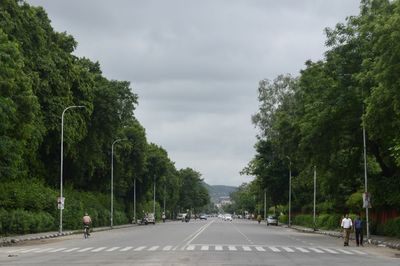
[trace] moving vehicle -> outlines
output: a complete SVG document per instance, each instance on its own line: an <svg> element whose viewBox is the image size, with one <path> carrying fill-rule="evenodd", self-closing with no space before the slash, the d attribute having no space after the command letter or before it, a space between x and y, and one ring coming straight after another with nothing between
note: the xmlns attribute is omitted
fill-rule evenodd
<svg viewBox="0 0 400 266"><path fill-rule="evenodd" d="M271 224L278 226L278 220L277 216L271 215L267 217L267 226L269 226Z"/></svg>
<svg viewBox="0 0 400 266"><path fill-rule="evenodd" d="M199 219L202 220L207 220L207 215L203 214L200 214Z"/></svg>
<svg viewBox="0 0 400 266"><path fill-rule="evenodd" d="M178 213L177 218L177 220L181 220L183 222L185 218L187 213Z"/></svg>
<svg viewBox="0 0 400 266"><path fill-rule="evenodd" d="M147 223L145 224L153 223L151 224L155 225L155 214L153 213L148 213L147 218L146 216L146 221Z"/></svg>
<svg viewBox="0 0 400 266"><path fill-rule="evenodd" d="M230 214L225 214L223 220L226 221L232 221L233 219L232 220L232 215Z"/></svg>

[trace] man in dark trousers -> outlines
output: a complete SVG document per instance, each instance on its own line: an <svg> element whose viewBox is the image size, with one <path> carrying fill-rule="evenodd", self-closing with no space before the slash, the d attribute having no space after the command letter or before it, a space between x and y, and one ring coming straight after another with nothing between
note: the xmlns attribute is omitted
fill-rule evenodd
<svg viewBox="0 0 400 266"><path fill-rule="evenodd" d="M355 233L356 239L356 243L358 247L360 245L363 246L363 222L360 217L358 214L354 222Z"/></svg>

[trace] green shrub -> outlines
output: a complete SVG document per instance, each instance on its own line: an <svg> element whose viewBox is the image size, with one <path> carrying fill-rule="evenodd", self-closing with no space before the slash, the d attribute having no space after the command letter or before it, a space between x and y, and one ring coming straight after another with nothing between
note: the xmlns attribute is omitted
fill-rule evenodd
<svg viewBox="0 0 400 266"><path fill-rule="evenodd" d="M341 222L341 217L343 217L339 214L320 214L317 218L316 220L317 228L325 229L329 230L336 229L340 228Z"/></svg>
<svg viewBox="0 0 400 266"><path fill-rule="evenodd" d="M397 217L397 218L390 220L387 221L387 223L385 223L383 227L383 231L386 236L391 236L400 238L400 217Z"/></svg>
<svg viewBox="0 0 400 266"><path fill-rule="evenodd" d="M311 215L296 215L293 220L293 224L309 227L314 227L313 218L313 216Z"/></svg>
<svg viewBox="0 0 400 266"><path fill-rule="evenodd" d="M283 214L281 215L280 215L278 219L280 223L282 223L287 224L288 222L288 216Z"/></svg>

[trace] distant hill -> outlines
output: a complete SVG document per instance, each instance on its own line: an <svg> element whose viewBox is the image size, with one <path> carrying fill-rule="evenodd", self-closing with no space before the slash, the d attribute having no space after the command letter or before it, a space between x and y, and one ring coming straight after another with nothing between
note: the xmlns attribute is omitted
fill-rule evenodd
<svg viewBox="0 0 400 266"><path fill-rule="evenodd" d="M210 195L211 199L212 202L217 203L219 202L219 198L221 197L225 197L229 196L230 193L236 191L237 189L238 188L233 186L217 185L208 185L207 183L203 182L204 185L207 189Z"/></svg>

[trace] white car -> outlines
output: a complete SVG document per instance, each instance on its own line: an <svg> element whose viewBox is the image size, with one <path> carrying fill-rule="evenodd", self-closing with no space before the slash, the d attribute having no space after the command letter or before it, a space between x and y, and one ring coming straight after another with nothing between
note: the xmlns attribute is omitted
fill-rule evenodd
<svg viewBox="0 0 400 266"><path fill-rule="evenodd" d="M223 219L226 221L232 221L233 220L231 215L230 214L226 214Z"/></svg>
<svg viewBox="0 0 400 266"><path fill-rule="evenodd" d="M267 217L267 226L271 224L273 224L277 226L278 226L278 218L275 216L271 215Z"/></svg>

